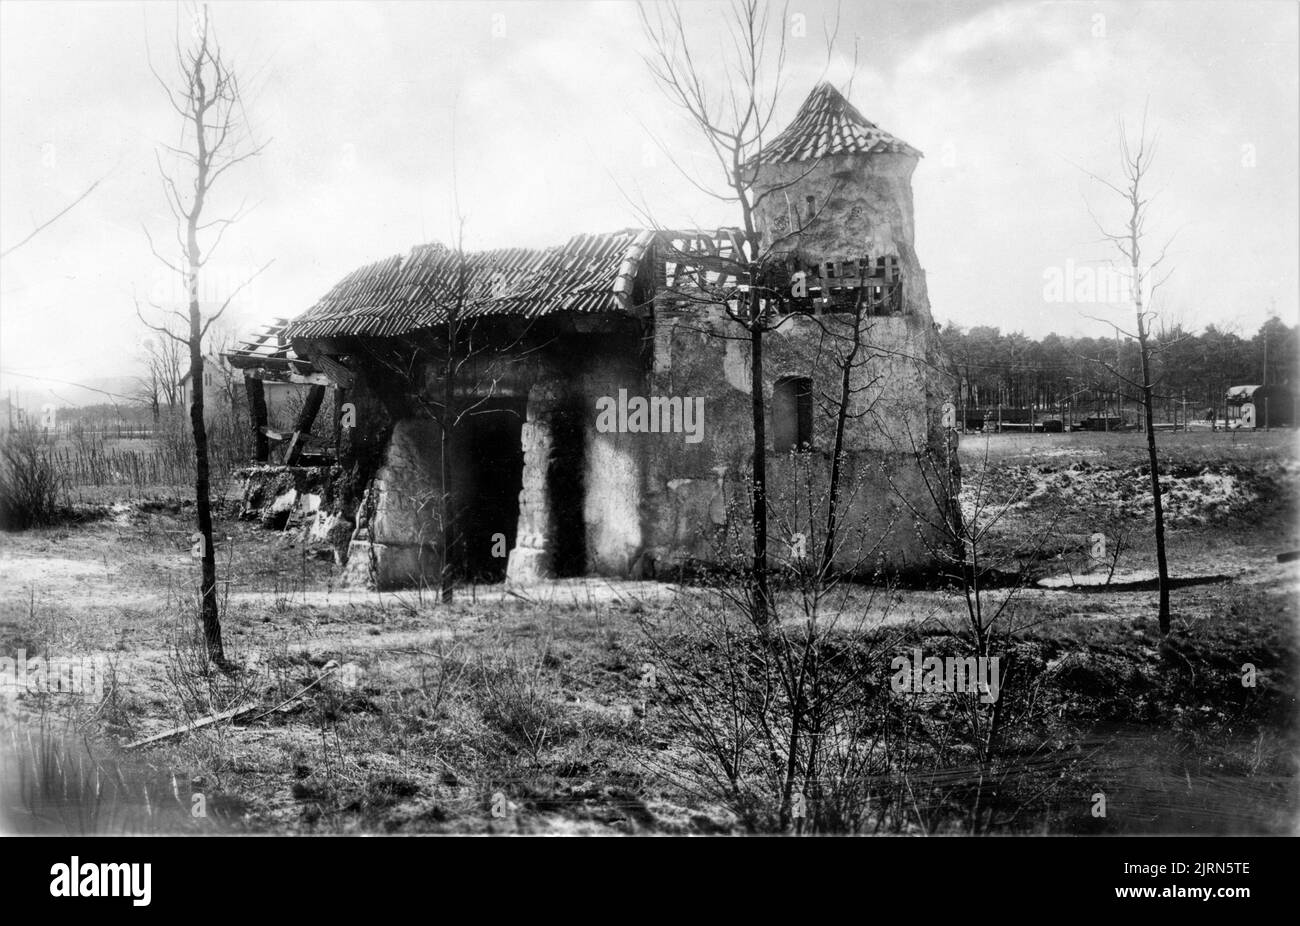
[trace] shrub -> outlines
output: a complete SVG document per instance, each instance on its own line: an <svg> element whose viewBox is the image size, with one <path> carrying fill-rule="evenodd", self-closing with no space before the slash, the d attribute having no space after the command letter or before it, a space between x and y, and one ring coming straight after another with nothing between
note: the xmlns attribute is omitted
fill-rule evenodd
<svg viewBox="0 0 1300 926"><path fill-rule="evenodd" d="M0 444L0 528L7 530L21 530L55 523L62 512L67 492L67 482L50 453L48 444L35 426L28 425L12 428Z"/></svg>

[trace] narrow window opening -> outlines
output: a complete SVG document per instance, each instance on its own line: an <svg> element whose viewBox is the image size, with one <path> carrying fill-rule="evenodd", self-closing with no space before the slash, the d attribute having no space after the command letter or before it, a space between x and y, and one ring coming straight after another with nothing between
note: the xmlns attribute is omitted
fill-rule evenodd
<svg viewBox="0 0 1300 926"><path fill-rule="evenodd" d="M812 380L807 377L782 377L775 382L772 409L774 451L778 453L807 452L812 450Z"/></svg>

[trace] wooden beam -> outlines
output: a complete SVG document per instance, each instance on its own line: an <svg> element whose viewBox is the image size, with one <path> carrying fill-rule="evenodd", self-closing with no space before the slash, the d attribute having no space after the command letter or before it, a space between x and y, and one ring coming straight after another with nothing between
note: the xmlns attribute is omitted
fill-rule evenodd
<svg viewBox="0 0 1300 926"><path fill-rule="evenodd" d="M290 440L286 454L285 465L295 465L301 455L303 446L310 435L311 428L322 404L326 389L324 385L313 385L309 390L296 423L293 436Z"/></svg>
<svg viewBox="0 0 1300 926"><path fill-rule="evenodd" d="M355 385L355 374L341 362L325 354L317 354L312 360L320 369L334 384L345 389L352 389Z"/></svg>
<svg viewBox="0 0 1300 926"><path fill-rule="evenodd" d="M265 369L245 369L245 376L268 382L288 383L298 385L315 385L328 386L333 384L329 377L322 373L314 373L306 374L283 370Z"/></svg>
<svg viewBox="0 0 1300 926"><path fill-rule="evenodd" d="M267 425L267 413L263 382L259 379L245 375L244 381L248 402L255 449L255 461L261 463L267 461L269 452L268 441L264 430Z"/></svg>
<svg viewBox="0 0 1300 926"><path fill-rule="evenodd" d="M333 410L332 433L334 446L336 450L336 459L341 451L342 445L341 410L346 400L346 389L337 385L333 390Z"/></svg>

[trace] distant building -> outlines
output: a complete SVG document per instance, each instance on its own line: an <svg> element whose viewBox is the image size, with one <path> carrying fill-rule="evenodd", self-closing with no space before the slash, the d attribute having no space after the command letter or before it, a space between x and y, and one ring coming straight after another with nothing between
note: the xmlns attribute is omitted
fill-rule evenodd
<svg viewBox="0 0 1300 926"><path fill-rule="evenodd" d="M235 407L235 388L242 388L242 384L235 370L222 357L209 355L204 358L203 376L204 394L204 424L210 429L219 421L229 420L233 416ZM192 398L191 374L187 371L180 381L180 407L187 417Z"/></svg>
<svg viewBox="0 0 1300 926"><path fill-rule="evenodd" d="M1250 414L1243 411L1249 405L1253 413L1253 426L1257 428L1289 427L1294 425L1296 400L1293 387L1286 385L1238 385L1228 388L1225 401L1229 427L1251 427L1247 420Z"/></svg>

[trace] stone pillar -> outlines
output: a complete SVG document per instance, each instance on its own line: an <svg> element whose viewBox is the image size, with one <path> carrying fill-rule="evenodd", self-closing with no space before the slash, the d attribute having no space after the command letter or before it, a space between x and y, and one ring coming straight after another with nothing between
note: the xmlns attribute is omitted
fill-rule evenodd
<svg viewBox="0 0 1300 926"><path fill-rule="evenodd" d="M509 553L507 565L507 582L514 584L528 584L545 580L553 575L549 532L552 521L548 482L548 475L553 447L551 418L557 398L553 390L547 386L535 385L529 391L526 415L521 431L521 443L524 457L516 545Z"/></svg>
<svg viewBox="0 0 1300 926"><path fill-rule="evenodd" d="M425 419L405 418L395 424L384 462L357 511L357 527L349 547L348 563L343 576L343 585L385 589L426 586L438 588L442 563L439 506L440 489L438 424Z"/></svg>

